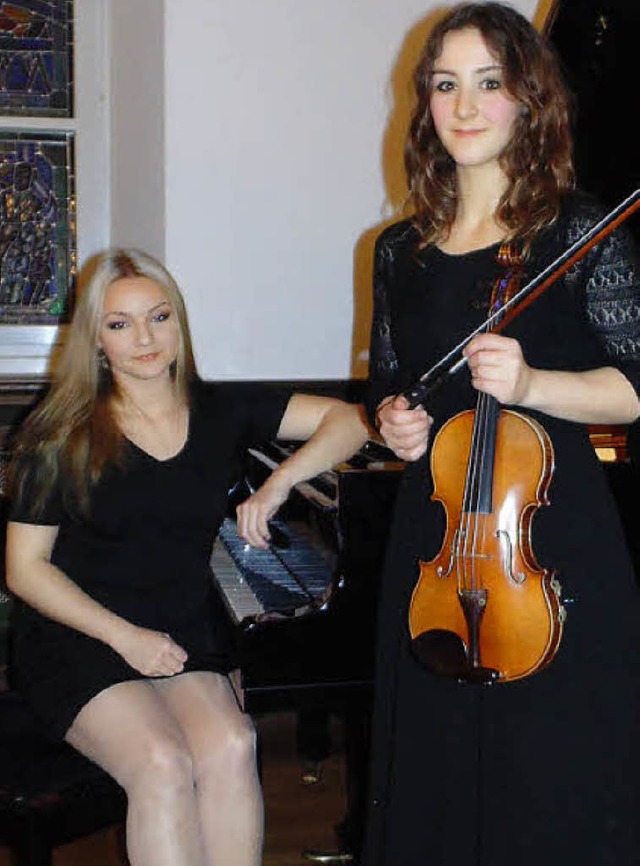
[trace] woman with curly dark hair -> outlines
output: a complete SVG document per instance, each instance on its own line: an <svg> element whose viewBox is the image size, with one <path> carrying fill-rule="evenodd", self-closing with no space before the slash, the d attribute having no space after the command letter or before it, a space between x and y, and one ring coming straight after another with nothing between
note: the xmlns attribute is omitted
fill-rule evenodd
<svg viewBox="0 0 640 866"><path fill-rule="evenodd" d="M407 465L400 487L381 594L371 790L363 866L537 866L630 864L640 849L637 809L640 781L636 727L640 712L640 599L612 497L588 436L588 423L627 424L640 415L640 279L636 254L629 233L619 228L592 249L542 296L499 333L479 333L464 348L466 364L429 398L427 406L411 409L402 392L488 317L492 289L506 273L499 249L521 262L523 285L605 215L598 203L574 189L567 94L553 53L525 18L507 5L492 2L458 4L439 20L429 37L415 72L416 105L404 154L414 215L385 229L376 243L368 410L384 440ZM435 499L431 460L433 441L446 422L487 395L541 425L552 444L555 465L548 491L550 504L536 510L529 534L539 566L557 572L559 648L545 669L511 681L475 682L468 658L457 666L444 656L437 623L420 658L409 632L408 613L421 562L435 560L447 531L447 507ZM452 595L463 597L462 558L454 549ZM457 648L469 651L467 616ZM501 442L501 455L509 453L509 442Z"/></svg>

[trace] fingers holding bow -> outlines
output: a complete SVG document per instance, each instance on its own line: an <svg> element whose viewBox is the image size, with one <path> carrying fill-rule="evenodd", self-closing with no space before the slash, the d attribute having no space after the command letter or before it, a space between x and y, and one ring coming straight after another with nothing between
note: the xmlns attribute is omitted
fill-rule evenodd
<svg viewBox="0 0 640 866"><path fill-rule="evenodd" d="M520 344L517 340L497 334L488 333L475 336L465 348L463 353L467 360L473 386L479 391L486 393L496 398L500 403L508 405L522 405L529 390L532 370L525 361Z"/></svg>
<svg viewBox="0 0 640 866"><path fill-rule="evenodd" d="M408 401L401 395L388 397L379 404L376 414L376 418L378 429L387 446L392 449L401 460L410 461L416 461L426 452L432 423L432 419L421 405L410 410Z"/></svg>

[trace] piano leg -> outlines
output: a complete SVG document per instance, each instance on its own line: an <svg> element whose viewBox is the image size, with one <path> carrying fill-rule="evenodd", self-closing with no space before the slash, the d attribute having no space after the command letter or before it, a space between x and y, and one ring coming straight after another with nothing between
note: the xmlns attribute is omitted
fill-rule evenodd
<svg viewBox="0 0 640 866"><path fill-rule="evenodd" d="M308 861L321 864L332 864L349 863L353 864L354 860L352 855L346 852L307 851L302 853L303 859Z"/></svg>
<svg viewBox="0 0 640 866"><path fill-rule="evenodd" d="M331 714L327 708L321 707L312 707L310 708L301 708L298 713L296 729L296 751L303 768L301 782L306 785L314 784L320 781L322 762L328 758L331 752L330 723Z"/></svg>
<svg viewBox="0 0 640 866"><path fill-rule="evenodd" d="M345 761L347 808L345 818L337 830L338 837L346 849L353 854L356 862L359 860L363 836L368 782L368 769L370 753L370 707L361 705L354 705L346 708L343 720L345 740Z"/></svg>
<svg viewBox="0 0 640 866"><path fill-rule="evenodd" d="M344 818L335 828L339 848L335 851L323 850L306 850L302 855L305 860L316 863L335 864L346 863L357 864L360 857L364 827L368 778L370 735L370 708L368 703L348 703L340 713L344 736L345 765L346 811Z"/></svg>

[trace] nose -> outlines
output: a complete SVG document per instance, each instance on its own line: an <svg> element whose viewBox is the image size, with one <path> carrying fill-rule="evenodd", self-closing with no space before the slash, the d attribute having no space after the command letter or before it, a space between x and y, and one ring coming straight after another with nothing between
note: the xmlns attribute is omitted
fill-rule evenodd
<svg viewBox="0 0 640 866"><path fill-rule="evenodd" d="M136 342L141 345L148 345L152 340L152 333L150 324L145 318L144 320L138 321L135 326L135 332Z"/></svg>
<svg viewBox="0 0 640 866"><path fill-rule="evenodd" d="M458 90L455 105L455 113L458 118L463 119L469 118L476 114L478 110L475 95L472 89L467 87L461 86Z"/></svg>

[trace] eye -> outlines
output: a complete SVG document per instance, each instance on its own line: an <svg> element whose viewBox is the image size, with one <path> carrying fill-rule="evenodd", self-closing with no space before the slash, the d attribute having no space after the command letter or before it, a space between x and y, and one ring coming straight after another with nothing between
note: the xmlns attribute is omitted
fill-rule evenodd
<svg viewBox="0 0 640 866"><path fill-rule="evenodd" d="M152 322L163 322L167 320L171 317L171 310L164 310L155 314L152 318Z"/></svg>
<svg viewBox="0 0 640 866"><path fill-rule="evenodd" d="M122 330L127 326L127 322L123 320L112 320L107 323L107 328L110 330Z"/></svg>
<svg viewBox="0 0 640 866"><path fill-rule="evenodd" d="M455 89L455 84L452 80L446 79L442 79L434 82L434 91L441 93L449 93Z"/></svg>
<svg viewBox="0 0 640 866"><path fill-rule="evenodd" d="M488 91L496 91L502 89L503 85L502 81L498 78L485 78L481 83L481 89Z"/></svg>

